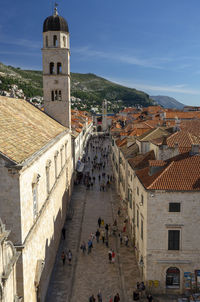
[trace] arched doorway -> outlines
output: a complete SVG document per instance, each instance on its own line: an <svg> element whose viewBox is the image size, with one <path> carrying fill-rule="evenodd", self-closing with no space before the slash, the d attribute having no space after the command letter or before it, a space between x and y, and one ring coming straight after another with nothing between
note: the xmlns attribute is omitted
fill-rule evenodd
<svg viewBox="0 0 200 302"><path fill-rule="evenodd" d="M97 132L101 132L102 131L102 127L99 125L97 128Z"/></svg>
<svg viewBox="0 0 200 302"><path fill-rule="evenodd" d="M166 288L179 288L180 286L180 270L178 268L174 267L171 267L167 269L166 274Z"/></svg>

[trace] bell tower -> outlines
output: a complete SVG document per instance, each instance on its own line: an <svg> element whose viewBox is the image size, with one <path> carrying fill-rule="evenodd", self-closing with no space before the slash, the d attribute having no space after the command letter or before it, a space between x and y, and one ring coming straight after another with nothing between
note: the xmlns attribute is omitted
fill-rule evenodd
<svg viewBox="0 0 200 302"><path fill-rule="evenodd" d="M68 24L64 18L58 15L57 8L55 4L54 12L53 16L49 16L44 22L43 27L43 46L42 50L43 62L43 85L44 107L45 112L54 119L64 126L71 129L71 114L70 91L70 57L69 34Z"/></svg>

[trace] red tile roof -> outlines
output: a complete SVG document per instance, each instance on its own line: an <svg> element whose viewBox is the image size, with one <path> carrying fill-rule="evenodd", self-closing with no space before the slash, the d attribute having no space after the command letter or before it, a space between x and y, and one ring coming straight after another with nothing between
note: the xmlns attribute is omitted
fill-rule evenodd
<svg viewBox="0 0 200 302"><path fill-rule="evenodd" d="M200 144L200 138L197 137L187 131L183 130L181 131L179 131L173 134L167 138L167 143L168 147L174 148L176 144L178 144L179 150L179 152L184 153L190 150L193 144Z"/></svg>
<svg viewBox="0 0 200 302"><path fill-rule="evenodd" d="M152 175L150 174L151 170L151 166L146 168L138 171L136 173L141 182L147 190L158 190L181 191L200 191L200 155L190 155L189 153L185 153L165 161L166 165L162 167L158 167L161 168Z"/></svg>

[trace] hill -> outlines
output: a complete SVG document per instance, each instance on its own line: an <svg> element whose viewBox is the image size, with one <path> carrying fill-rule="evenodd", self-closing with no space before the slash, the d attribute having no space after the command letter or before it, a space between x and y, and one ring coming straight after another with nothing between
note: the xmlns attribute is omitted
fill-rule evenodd
<svg viewBox="0 0 200 302"><path fill-rule="evenodd" d="M152 105L154 103L149 97L149 95L141 91L116 84L94 74L90 74L71 73L71 95L79 99L86 104L86 109L90 109L96 106L101 106L102 100L106 98L109 102L111 109L117 108L120 109L125 106L133 106L137 104L144 106ZM42 71L24 70L20 68L15 68L11 66L7 66L1 63L0 64L0 91L8 91L12 85L17 85L19 89L22 89L26 97L28 98L36 96L42 96Z"/></svg>
<svg viewBox="0 0 200 302"><path fill-rule="evenodd" d="M157 103L165 108L171 108L182 110L185 105L179 102L175 99L171 97L166 96L162 96L158 95L160 96L151 96L150 98L157 102Z"/></svg>

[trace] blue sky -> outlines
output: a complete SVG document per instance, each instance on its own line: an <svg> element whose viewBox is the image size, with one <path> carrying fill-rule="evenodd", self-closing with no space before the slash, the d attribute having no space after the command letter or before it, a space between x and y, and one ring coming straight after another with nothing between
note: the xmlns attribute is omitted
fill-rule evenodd
<svg viewBox="0 0 200 302"><path fill-rule="evenodd" d="M71 1L57 0L59 14L68 20L70 32L71 54L71 72L94 73L118 83L144 91L151 95L166 95L174 97L179 101L189 105L200 105L200 0L194 0L122 0L75 0ZM20 1L8 0L1 3L0 34L0 61L5 64L28 69L42 69L41 49L42 43L42 28L44 19L52 13L53 1L49 0Z"/></svg>

